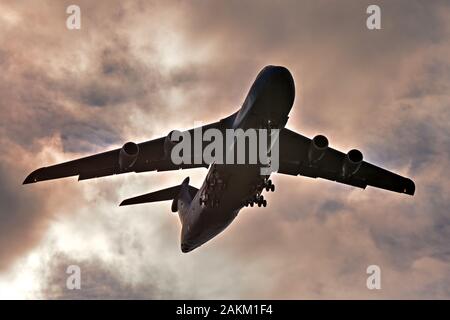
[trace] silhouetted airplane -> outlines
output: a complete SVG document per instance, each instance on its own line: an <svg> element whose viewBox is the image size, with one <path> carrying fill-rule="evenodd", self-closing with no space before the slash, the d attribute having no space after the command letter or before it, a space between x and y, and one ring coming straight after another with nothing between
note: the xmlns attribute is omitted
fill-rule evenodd
<svg viewBox="0 0 450 320"><path fill-rule="evenodd" d="M176 144L171 137L172 132L167 136L137 144L128 141L121 148L87 157L39 169L33 172L25 179L24 184L76 175L81 180L129 172L161 171L203 167L209 168L208 174L200 189L190 186L188 177L180 185L125 200L119 205L128 205L168 200L172 200L172 212L178 212L182 226L181 237L181 252L188 252L200 246L221 232L232 222L243 207L256 204L265 207L267 203L262 194L263 190L274 191L275 187L267 175L261 175L260 165L242 164L223 164L202 162L198 164L174 164L170 155L173 148ZM294 101L295 88L292 76L286 68L278 66L267 66L260 72L252 86L241 108L235 113L219 121L202 127L203 130L214 128L223 132L227 129L270 128L279 129L279 168L277 172L296 176L300 175L315 178L322 178L362 188L371 186L410 195L414 194L415 186L413 181L364 161L361 151L353 149L346 154L329 147L327 138L322 135L315 136L312 140L288 129L284 128ZM194 129L187 131L191 134Z"/></svg>

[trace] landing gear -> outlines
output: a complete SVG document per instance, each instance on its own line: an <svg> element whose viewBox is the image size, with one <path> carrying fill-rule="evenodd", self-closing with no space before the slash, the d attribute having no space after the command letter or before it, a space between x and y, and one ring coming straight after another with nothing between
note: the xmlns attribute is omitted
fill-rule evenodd
<svg viewBox="0 0 450 320"><path fill-rule="evenodd" d="M259 208L260 207L262 206L265 207L267 206L267 201L264 199L262 195L258 198L258 201L256 202Z"/></svg>
<svg viewBox="0 0 450 320"><path fill-rule="evenodd" d="M265 207L267 206L267 202L264 198L263 195L257 195L259 194L255 195L254 195L252 199L247 201L245 204L246 207L251 206L249 207L253 207L256 203L260 208L261 206Z"/></svg>
<svg viewBox="0 0 450 320"><path fill-rule="evenodd" d="M247 206L253 207L254 206L254 202L251 200L245 202L245 207L249 207Z"/></svg>
<svg viewBox="0 0 450 320"><path fill-rule="evenodd" d="M273 192L275 191L275 186L269 178L268 180L264 182L263 186L268 193L270 191Z"/></svg>
<svg viewBox="0 0 450 320"><path fill-rule="evenodd" d="M275 186L269 178L264 184L265 189L268 193L268 191L274 192L275 190Z"/></svg>
<svg viewBox="0 0 450 320"><path fill-rule="evenodd" d="M270 191L273 192L275 191L275 186L272 181L272 180L269 179L269 176L265 176L263 179L259 180L255 184L252 193L254 194L243 204L247 207L249 206L253 207L255 204L259 207L266 207L267 205L267 201L265 200L263 195L261 194L264 189L268 192Z"/></svg>
<svg viewBox="0 0 450 320"><path fill-rule="evenodd" d="M260 195L258 198L257 203L259 208L260 207L262 206L265 207L267 206L267 202L264 198L263 195Z"/></svg>

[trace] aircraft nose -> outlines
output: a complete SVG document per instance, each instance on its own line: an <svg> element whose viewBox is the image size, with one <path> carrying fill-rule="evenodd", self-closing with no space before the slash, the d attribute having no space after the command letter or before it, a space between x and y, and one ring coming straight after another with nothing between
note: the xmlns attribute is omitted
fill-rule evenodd
<svg viewBox="0 0 450 320"><path fill-rule="evenodd" d="M264 75L269 81L273 87L272 86L272 90L278 91L283 93L287 97L291 104L292 104L295 94L295 85L293 77L290 71L286 67L282 66L277 66L271 65L265 67L263 71Z"/></svg>
<svg viewBox="0 0 450 320"><path fill-rule="evenodd" d="M285 79L289 81L293 81L293 79L292 75L289 70L285 67L284 66L268 65L270 66L266 66L263 70L263 74L267 77L280 77Z"/></svg>

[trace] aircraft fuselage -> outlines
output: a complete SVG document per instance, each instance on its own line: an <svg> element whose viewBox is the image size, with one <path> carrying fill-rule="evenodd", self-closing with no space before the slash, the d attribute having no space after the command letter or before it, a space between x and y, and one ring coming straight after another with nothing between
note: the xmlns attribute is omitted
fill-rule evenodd
<svg viewBox="0 0 450 320"><path fill-rule="evenodd" d="M191 202L188 193L180 195L178 201L178 208L182 224L181 239L181 252L188 252L200 246L214 237L226 228L236 217L248 199L260 192L262 184L269 176L261 176L260 165L226 164L211 164L206 179ZM289 71L285 67L267 66L260 72L252 86L241 108L230 125L230 129L252 129L270 128L283 129L288 119L288 115L292 107L295 95L294 81ZM201 200L206 194L212 202L217 201L221 206L205 206ZM220 179L222 184L211 185L212 178L216 181Z"/></svg>

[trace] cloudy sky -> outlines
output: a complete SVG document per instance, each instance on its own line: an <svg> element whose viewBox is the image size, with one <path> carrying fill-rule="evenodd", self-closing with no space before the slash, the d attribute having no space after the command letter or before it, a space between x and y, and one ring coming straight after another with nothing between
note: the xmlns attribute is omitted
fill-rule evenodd
<svg viewBox="0 0 450 320"><path fill-rule="evenodd" d="M450 298L450 184L448 180L450 154L450 5L445 1L109 1L0 1L0 298L285 298L289 299L384 298ZM287 127L309 136L321 133L328 137L332 146L344 150L359 148L367 160L412 178L417 183L414 197L369 188L365 191L325 181L300 177L274 176L277 192L267 194L268 208L244 209L230 227L219 236L190 254L182 254L179 247L180 228L178 217L170 212L170 202L122 208L117 207L122 199L178 183L189 174L192 184L199 187L207 170L133 174L79 182L74 178L21 186L27 174L38 167L117 147L128 141L143 141L165 135L173 129L189 129L198 121L209 123L237 111L258 71L268 63L288 66L296 82L297 95ZM377 3L382 9L382 30L371 31L366 28L366 6ZM82 290L66 290L66 267L73 264L81 266ZM81 7L81 30L66 29L66 6L76 3ZM366 267L375 264L381 267L382 290L366 289Z"/></svg>

